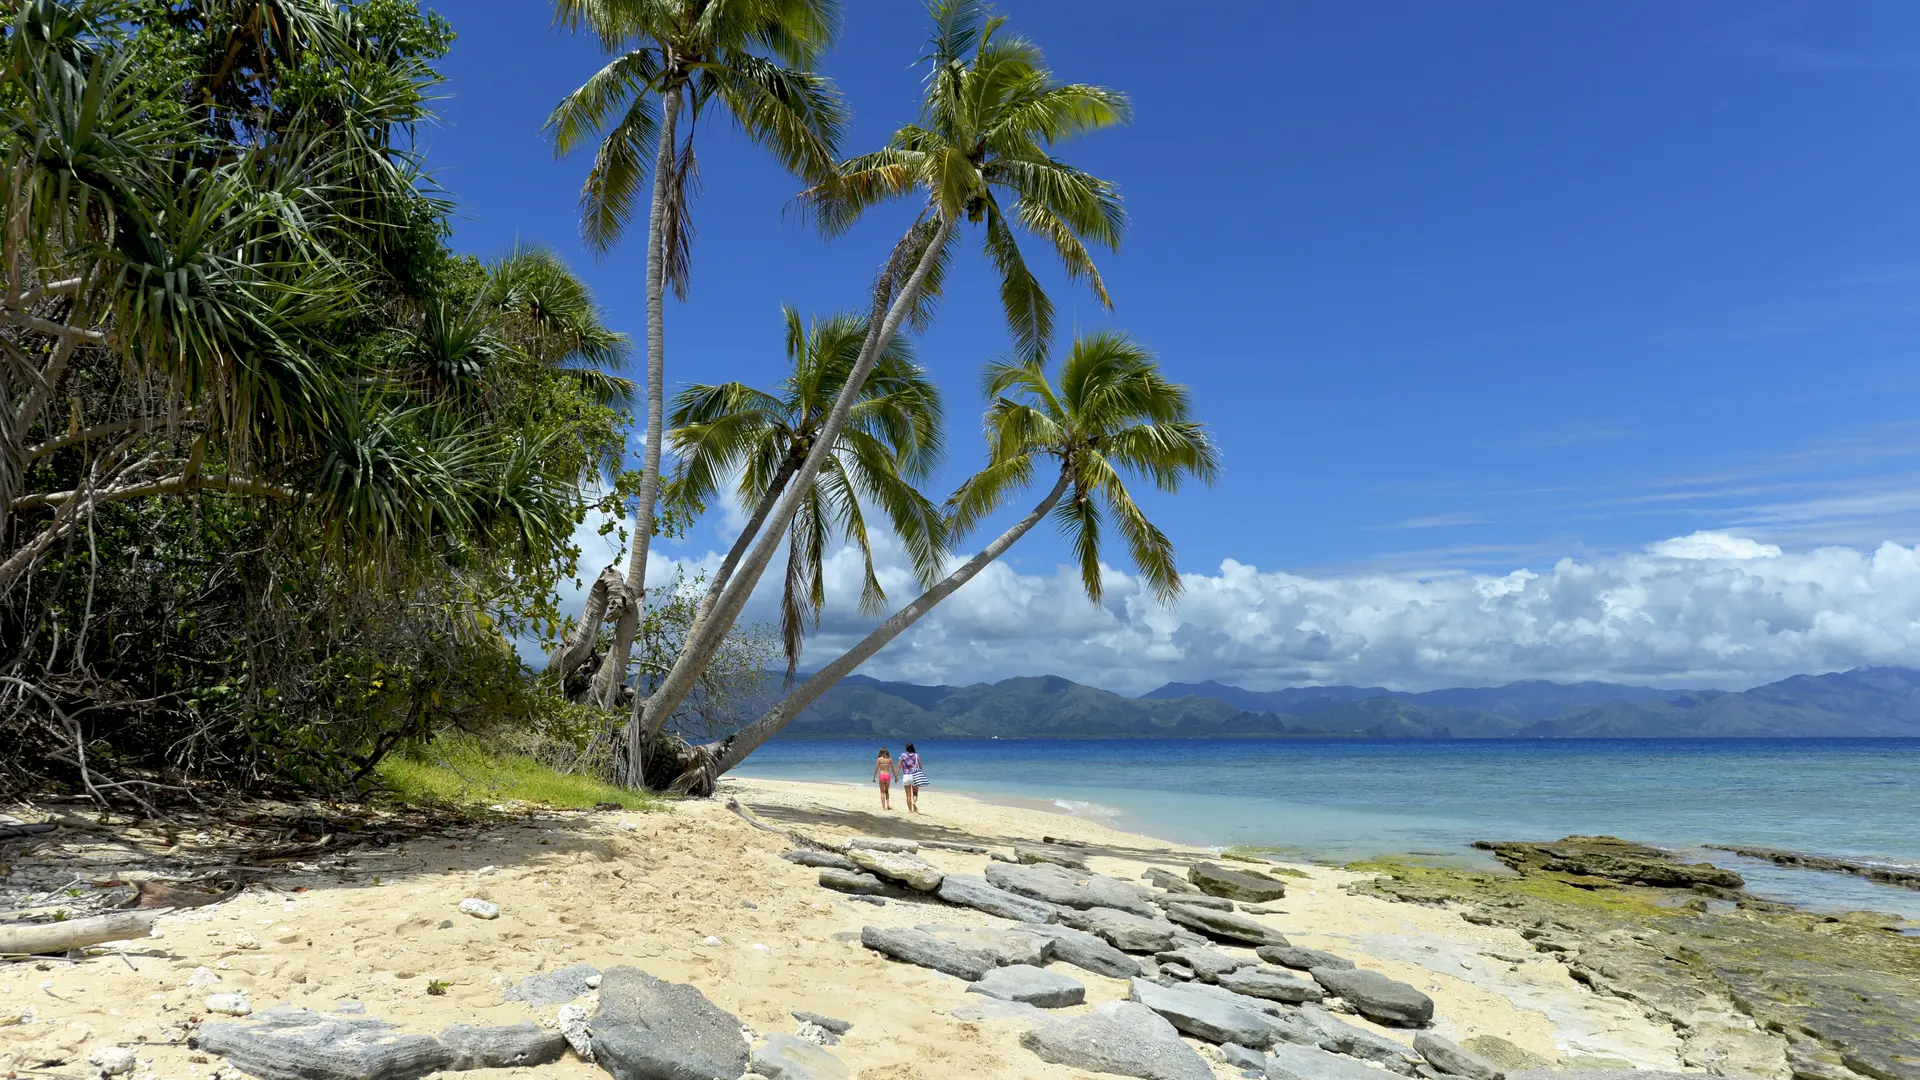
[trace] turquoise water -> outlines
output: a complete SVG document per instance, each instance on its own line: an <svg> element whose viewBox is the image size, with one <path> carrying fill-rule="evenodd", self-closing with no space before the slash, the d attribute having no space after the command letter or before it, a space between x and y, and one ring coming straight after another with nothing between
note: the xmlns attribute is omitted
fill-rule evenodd
<svg viewBox="0 0 1920 1080"><path fill-rule="evenodd" d="M991 797L1047 800L1069 812L1102 818L1126 830L1197 845L1260 845L1303 859L1338 862L1408 853L1465 859L1483 858L1468 846L1476 839L1549 839L1576 833L1605 833L1681 851L1743 872L1756 893L1827 910L1872 909L1920 920L1920 893L1847 875L1782 868L1698 848L1707 842L1752 845L1920 865L1920 740L1536 740L1378 741L1234 740L938 740L918 743L931 783L925 799L947 790ZM877 745L838 740L771 742L738 771L747 776L865 783Z"/></svg>

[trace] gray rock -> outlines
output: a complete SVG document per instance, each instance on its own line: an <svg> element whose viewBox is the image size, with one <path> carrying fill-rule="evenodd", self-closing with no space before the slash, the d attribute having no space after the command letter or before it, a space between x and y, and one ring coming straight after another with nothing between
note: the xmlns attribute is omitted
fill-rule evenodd
<svg viewBox="0 0 1920 1080"><path fill-rule="evenodd" d="M580 963L554 970L527 976L502 993L504 1001L517 1001L536 1006L548 1006L564 1004L582 996L595 986L601 974L600 969L590 964Z"/></svg>
<svg viewBox="0 0 1920 1080"><path fill-rule="evenodd" d="M1421 1026L1431 1021L1435 1009L1432 999L1417 989L1376 972L1363 969L1314 968L1310 972L1314 979L1330 992L1339 996L1364 1016L1379 1023L1406 1026Z"/></svg>
<svg viewBox="0 0 1920 1080"><path fill-rule="evenodd" d="M1315 967L1325 967L1331 969L1351 969L1355 967L1352 961L1323 951L1291 945L1287 946L1263 946L1256 950L1257 955L1264 961L1300 971L1309 971Z"/></svg>
<svg viewBox="0 0 1920 1080"><path fill-rule="evenodd" d="M1380 1080L1380 1072L1355 1060L1330 1053L1316 1047L1283 1044L1275 1047L1266 1064L1266 1077L1270 1080Z"/></svg>
<svg viewBox="0 0 1920 1080"><path fill-rule="evenodd" d="M1200 987L1190 984L1164 985L1135 979L1130 982L1129 999L1143 1005L1164 1017L1182 1032L1213 1043L1236 1043L1261 1049L1271 1046L1278 1040L1273 1026L1257 1007L1227 1001L1226 996L1204 993Z"/></svg>
<svg viewBox="0 0 1920 1080"><path fill-rule="evenodd" d="M1214 982L1226 973L1253 966L1248 960L1208 947L1188 947L1155 953L1155 960L1165 963L1169 962L1189 968L1197 978L1207 982Z"/></svg>
<svg viewBox="0 0 1920 1080"><path fill-rule="evenodd" d="M1171 979L1182 981L1191 981L1197 977L1193 970L1181 964L1170 962L1159 966L1158 974Z"/></svg>
<svg viewBox="0 0 1920 1080"><path fill-rule="evenodd" d="M1229 912L1234 911L1236 906L1233 900L1210 896L1196 891L1181 893L1169 892L1153 898L1162 908L1175 904L1180 904Z"/></svg>
<svg viewBox="0 0 1920 1080"><path fill-rule="evenodd" d="M785 860L802 866L849 871L859 870L857 865L843 855L834 853L805 850L796 850L782 853L780 857Z"/></svg>
<svg viewBox="0 0 1920 1080"><path fill-rule="evenodd" d="M860 902L876 906L886 906L887 901L883 897L858 894L849 894L846 898L850 901Z"/></svg>
<svg viewBox="0 0 1920 1080"><path fill-rule="evenodd" d="M784 1033L775 1033L767 1036L753 1047L751 1056L753 1070L771 1080L850 1080L851 1073L847 1066L831 1053L796 1036Z"/></svg>
<svg viewBox="0 0 1920 1080"><path fill-rule="evenodd" d="M1175 943L1176 948L1210 948L1215 944L1213 940L1183 927L1176 934Z"/></svg>
<svg viewBox="0 0 1920 1080"><path fill-rule="evenodd" d="M618 1080L732 1080L747 1071L749 1055L738 1018L718 1008L693 986L668 982L629 966L617 966L603 973L598 1009L589 1022L594 1059Z"/></svg>
<svg viewBox="0 0 1920 1080"><path fill-rule="evenodd" d="M337 1019L299 1008L277 1008L261 1013L251 1022L207 1022L196 1033L200 1050L221 1056L238 1069L262 1080L412 1080L449 1067L453 1056L432 1036L399 1033L389 1024L374 1018Z"/></svg>
<svg viewBox="0 0 1920 1080"><path fill-rule="evenodd" d="M1099 935L1121 951L1137 953L1153 953L1171 948L1177 927L1167 920L1146 918L1113 908L1091 908L1083 911L1070 909L1062 915L1061 921L1071 927Z"/></svg>
<svg viewBox="0 0 1920 1080"><path fill-rule="evenodd" d="M828 868L820 871L818 881L819 886L836 891L861 896L873 896L888 892L887 884L874 875L856 870L850 871Z"/></svg>
<svg viewBox="0 0 1920 1080"><path fill-rule="evenodd" d="M89 1054L88 1061L97 1068L99 1075L103 1077L113 1077L133 1072L137 1065L136 1056L130 1048L113 1045L107 1045L96 1048Z"/></svg>
<svg viewBox="0 0 1920 1080"><path fill-rule="evenodd" d="M1508 1080L1708 1080L1711 1074L1623 1069L1550 1069L1512 1072L1507 1074Z"/></svg>
<svg viewBox="0 0 1920 1080"><path fill-rule="evenodd" d="M1045 1061L1089 1071L1150 1080L1213 1080L1213 1070L1181 1039L1173 1026L1150 1010L1132 1002L1108 1002L1081 1016L1051 1021L1021 1035L1021 1044Z"/></svg>
<svg viewBox="0 0 1920 1080"><path fill-rule="evenodd" d="M944 876L941 870L918 856L910 853L862 848L853 848L848 850L848 857L859 866L873 875L900 883L918 891L931 892L938 888Z"/></svg>
<svg viewBox="0 0 1920 1080"><path fill-rule="evenodd" d="M1087 867L1086 856L1082 853L1070 849L1053 846L1015 844L1013 851L1015 862L1023 864L1051 864L1085 871Z"/></svg>
<svg viewBox="0 0 1920 1080"><path fill-rule="evenodd" d="M546 1030L529 1021L513 1025L496 1027L456 1025L447 1028L440 1034L440 1042L452 1057L448 1069L462 1071L473 1069L537 1067L559 1061L567 1048L567 1040L559 1032Z"/></svg>
<svg viewBox="0 0 1920 1080"><path fill-rule="evenodd" d="M851 1022L804 1010L794 1010L789 1014L797 1021L813 1024L836 1036L845 1035L853 1026Z"/></svg>
<svg viewBox="0 0 1920 1080"><path fill-rule="evenodd" d="M1017 1001L1045 1009L1065 1007L1085 1003L1085 988L1082 983L1065 975L1030 965L1014 965L995 969L969 986L967 991L1003 1000Z"/></svg>
<svg viewBox="0 0 1920 1080"><path fill-rule="evenodd" d="M969 1022L1013 1021L1030 1027L1049 1019L1049 1014L1029 1004L986 997L976 997L950 1010L949 1015L956 1019Z"/></svg>
<svg viewBox="0 0 1920 1080"><path fill-rule="evenodd" d="M1271 969L1247 968L1222 974L1217 981L1219 985L1238 994L1291 1004L1320 1001L1325 996L1322 988L1314 982L1302 979Z"/></svg>
<svg viewBox="0 0 1920 1080"><path fill-rule="evenodd" d="M917 853L921 846L916 840L881 837L854 837L845 841L845 848L850 851L858 849L894 853Z"/></svg>
<svg viewBox="0 0 1920 1080"><path fill-rule="evenodd" d="M1169 892L1196 894L1200 891L1181 875L1161 867L1153 867L1142 874L1141 878L1154 886Z"/></svg>
<svg viewBox="0 0 1920 1080"><path fill-rule="evenodd" d="M916 929L967 949L985 954L996 966L1019 965L1044 965L1051 954L1052 942L1050 938L1027 932L1024 927L961 927L922 923Z"/></svg>
<svg viewBox="0 0 1920 1080"><path fill-rule="evenodd" d="M473 917L484 920L493 920L498 918L500 914L500 909L496 903L477 898L462 899L458 906L458 910Z"/></svg>
<svg viewBox="0 0 1920 1080"><path fill-rule="evenodd" d="M1261 903L1283 898L1286 891L1285 884L1267 875L1251 871L1234 869L1211 863L1197 863L1189 869L1188 880L1204 893L1237 901Z"/></svg>
<svg viewBox="0 0 1920 1080"><path fill-rule="evenodd" d="M1415 1074L1421 1059L1406 1045L1341 1020L1325 1010L1311 1006L1303 1006L1291 1012L1317 1036L1309 1042L1325 1050L1377 1063L1394 1072L1410 1076ZM1277 1017L1283 1030L1280 1034L1285 1041L1306 1043L1310 1040L1295 1038L1291 1033L1296 1030L1283 1012Z"/></svg>
<svg viewBox="0 0 1920 1080"><path fill-rule="evenodd" d="M1026 932L1044 937L1050 941L1052 958L1101 975L1116 978L1130 978L1140 974L1141 968L1138 961L1113 947L1110 943L1093 934L1058 925L1030 925L1022 928Z"/></svg>
<svg viewBox="0 0 1920 1080"><path fill-rule="evenodd" d="M1221 911L1180 904L1167 906L1167 916L1171 921L1216 939L1255 945L1285 945L1290 944L1282 934L1248 917L1228 911Z"/></svg>
<svg viewBox="0 0 1920 1080"><path fill-rule="evenodd" d="M1252 904L1243 902L1238 905L1240 911L1246 914L1260 916L1283 915L1288 913L1284 910L1268 904Z"/></svg>
<svg viewBox="0 0 1920 1080"><path fill-rule="evenodd" d="M949 903L969 907L1000 917L1022 922L1047 923L1056 921L1060 909L1049 903L1014 894L992 885L987 878L981 876L947 874L934 894L940 899Z"/></svg>
<svg viewBox="0 0 1920 1080"><path fill-rule="evenodd" d="M1145 917L1153 917L1159 913L1146 889L1113 878L1091 874L1052 864L995 864L986 867L986 877L993 885L1006 891L1061 906L1083 909L1102 907L1114 908Z"/></svg>
<svg viewBox="0 0 1920 1080"><path fill-rule="evenodd" d="M1237 1044L1228 1043L1217 1047L1218 1058L1229 1066L1241 1069L1249 1075L1264 1075L1266 1056L1260 1052Z"/></svg>
<svg viewBox="0 0 1920 1080"><path fill-rule="evenodd" d="M1414 1049L1441 1072L1474 1080L1505 1080L1505 1071L1445 1038L1423 1031L1414 1037Z"/></svg>
<svg viewBox="0 0 1920 1080"><path fill-rule="evenodd" d="M992 956L936 937L923 931L904 928L889 928L866 926L861 930L861 942L864 947L895 959L940 971L970 981L977 981L997 965Z"/></svg>

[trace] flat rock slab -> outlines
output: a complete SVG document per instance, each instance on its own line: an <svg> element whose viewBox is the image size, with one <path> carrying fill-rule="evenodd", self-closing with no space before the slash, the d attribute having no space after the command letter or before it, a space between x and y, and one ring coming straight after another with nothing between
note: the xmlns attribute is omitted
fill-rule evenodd
<svg viewBox="0 0 1920 1080"><path fill-rule="evenodd" d="M1511 1072L1507 1074L1508 1080L1701 1080L1711 1075L1706 1073L1688 1073L1623 1069L1550 1069Z"/></svg>
<svg viewBox="0 0 1920 1080"><path fill-rule="evenodd" d="M249 1022L210 1022L202 1024L196 1036L201 1050L223 1057L236 1068L263 1080L410 1080L450 1068L453 1054L432 1036L400 1033L386 1022L371 1018L335 1019L302 1008L276 1008L261 1013Z"/></svg>
<svg viewBox="0 0 1920 1080"><path fill-rule="evenodd" d="M921 846L917 841L906 839L879 837L852 837L845 842L845 846L849 851L857 849L896 853L917 853Z"/></svg>
<svg viewBox="0 0 1920 1080"><path fill-rule="evenodd" d="M1230 912L1236 909L1235 901L1203 894L1195 890L1182 893L1170 892L1153 898L1160 906L1164 907L1174 904L1180 904Z"/></svg>
<svg viewBox="0 0 1920 1080"><path fill-rule="evenodd" d="M1224 995L1209 994L1190 984L1163 985L1136 978L1130 981L1129 1000L1145 1006L1163 1017L1181 1032L1216 1044L1235 1043L1260 1049L1272 1046L1277 1038L1272 1025L1255 1006L1235 1004Z"/></svg>
<svg viewBox="0 0 1920 1080"><path fill-rule="evenodd" d="M1317 983L1280 972L1273 969L1246 968L1222 974L1217 980L1218 985L1238 994L1291 1004L1321 1001L1325 992Z"/></svg>
<svg viewBox="0 0 1920 1080"><path fill-rule="evenodd" d="M910 853L859 848L850 848L847 856L863 869L876 876L898 882L919 891L932 892L938 888L944 876L943 871L916 855Z"/></svg>
<svg viewBox="0 0 1920 1080"><path fill-rule="evenodd" d="M941 939L923 931L904 928L889 928L866 926L861 930L861 942L864 947L895 959L940 971L972 982L977 981L998 965L991 955Z"/></svg>
<svg viewBox="0 0 1920 1080"><path fill-rule="evenodd" d="M1248 917L1228 911L1222 911L1181 904L1172 904L1167 907L1167 917L1173 922L1212 938L1251 945L1286 945L1290 944L1282 934Z"/></svg>
<svg viewBox="0 0 1920 1080"><path fill-rule="evenodd" d="M460 1071L487 1068L530 1068L554 1063L562 1057L569 1043L560 1032L546 1030L529 1021L514 1025L498 1027L454 1025L442 1032L439 1041L452 1057L448 1069Z"/></svg>
<svg viewBox="0 0 1920 1080"><path fill-rule="evenodd" d="M1365 969L1314 968L1310 973L1326 990L1339 996L1365 1017L1379 1023L1404 1026L1419 1026L1431 1022L1435 1005L1429 996L1409 985Z"/></svg>
<svg viewBox="0 0 1920 1080"><path fill-rule="evenodd" d="M1092 908L1084 910L1069 909L1061 918L1062 922L1073 928L1096 934L1122 951L1148 954L1170 949L1178 927L1165 919L1147 918L1113 908Z"/></svg>
<svg viewBox="0 0 1920 1080"><path fill-rule="evenodd" d="M1199 893L1198 889L1183 876L1165 868L1155 867L1143 872L1141 879L1158 888L1175 893Z"/></svg>
<svg viewBox="0 0 1920 1080"><path fill-rule="evenodd" d="M965 1002L951 1010L948 1014L956 1019L972 1023L999 1021L1011 1021L1028 1027L1045 1022L1051 1018L1048 1013L1029 1004L986 997L978 997Z"/></svg>
<svg viewBox="0 0 1920 1080"><path fill-rule="evenodd" d="M1316 1046L1327 1051L1377 1063L1394 1072L1410 1076L1416 1075L1421 1059L1407 1045L1342 1020L1324 1009L1313 1006L1302 1006L1274 1014L1284 1041Z"/></svg>
<svg viewBox="0 0 1920 1080"><path fill-rule="evenodd" d="M851 1022L804 1010L794 1010L789 1014L797 1021L813 1024L834 1035L839 1036L847 1034L853 1026Z"/></svg>
<svg viewBox="0 0 1920 1080"><path fill-rule="evenodd" d="M1208 947L1193 947L1189 946L1155 953L1156 962L1175 964L1190 969L1195 977L1207 982L1217 981L1224 974L1252 966L1251 961Z"/></svg>
<svg viewBox="0 0 1920 1080"><path fill-rule="evenodd" d="M994 886L985 876L947 874L934 894L940 899L949 903L972 908L1003 918L1030 923L1047 923L1056 921L1060 909L1049 903L1012 893Z"/></svg>
<svg viewBox="0 0 1920 1080"><path fill-rule="evenodd" d="M1255 951L1261 960L1284 967L1302 971L1309 971L1316 966L1332 969L1352 969L1356 966L1352 961L1324 951L1290 945L1286 946L1262 946Z"/></svg>
<svg viewBox="0 0 1920 1080"><path fill-rule="evenodd" d="M1270 1080L1380 1080L1381 1072L1353 1059L1334 1054L1316 1047L1282 1044L1274 1048L1266 1063L1266 1077Z"/></svg>
<svg viewBox="0 0 1920 1080"><path fill-rule="evenodd" d="M828 1051L793 1035L778 1032L767 1036L754 1046L751 1055L752 1071L771 1080L850 1080L852 1074L846 1065Z"/></svg>
<svg viewBox="0 0 1920 1080"><path fill-rule="evenodd" d="M993 863L986 868L986 876L989 882L1000 889L1060 906L1082 909L1101 907L1113 908L1145 917L1155 917L1158 913L1147 890L1129 883L1052 864L1013 864Z"/></svg>
<svg viewBox="0 0 1920 1080"><path fill-rule="evenodd" d="M1044 845L1015 844L1013 851L1015 862L1023 864L1051 864L1085 871L1087 868L1086 855L1073 849Z"/></svg>
<svg viewBox="0 0 1920 1080"><path fill-rule="evenodd" d="M1555 1064L1552 1060L1521 1047L1506 1039L1491 1035L1481 1035L1463 1041L1460 1046L1503 1071L1511 1072L1531 1069L1536 1070L1550 1069Z"/></svg>
<svg viewBox="0 0 1920 1080"><path fill-rule="evenodd" d="M1021 1002L1045 1009L1066 1007L1085 1003L1085 985L1063 974L1028 965L1013 965L996 969L968 986L968 992L1004 1000Z"/></svg>
<svg viewBox="0 0 1920 1080"><path fill-rule="evenodd" d="M1217 1049L1219 1060L1232 1067L1240 1069L1247 1075L1263 1076L1265 1071L1266 1055L1258 1051L1235 1044L1224 1044Z"/></svg>
<svg viewBox="0 0 1920 1080"><path fill-rule="evenodd" d="M818 881L819 886L832 890L857 896L872 896L881 895L889 891L887 884L877 876L857 870L844 870L828 868L820 870Z"/></svg>
<svg viewBox="0 0 1920 1080"><path fill-rule="evenodd" d="M565 1004L583 995L598 984L601 974L600 968L582 963L524 977L502 993L504 1001L517 1001L536 1006L551 1006Z"/></svg>
<svg viewBox="0 0 1920 1080"><path fill-rule="evenodd" d="M1081 1016L1051 1021L1021 1035L1021 1044L1045 1061L1088 1071L1149 1080L1213 1080L1213 1071L1167 1021L1141 1005L1130 1002L1108 1002Z"/></svg>
<svg viewBox="0 0 1920 1080"><path fill-rule="evenodd" d="M1026 932L1042 936L1051 942L1051 957L1060 961L1080 967L1093 973L1115 978L1129 978L1139 975L1142 970L1140 963L1096 935L1064 926L1030 924L1022 929Z"/></svg>
<svg viewBox="0 0 1920 1080"><path fill-rule="evenodd" d="M1267 875L1252 871L1235 869L1211 863L1197 863L1189 869L1188 880L1203 893L1232 900L1254 903L1262 903L1283 898L1286 891L1285 884Z"/></svg>
<svg viewBox="0 0 1920 1080"><path fill-rule="evenodd" d="M604 973L598 1009L589 1022L594 1059L617 1080L734 1080L748 1070L749 1056L739 1019L714 1005L697 987L660 980L632 966L617 966Z"/></svg>
<svg viewBox="0 0 1920 1080"><path fill-rule="evenodd" d="M1471 1080L1504 1080L1506 1073L1501 1068L1445 1038L1423 1031L1414 1038L1414 1049L1439 1071Z"/></svg>
<svg viewBox="0 0 1920 1080"><path fill-rule="evenodd" d="M1027 932L1023 927L961 927L922 923L916 929L964 948L985 954L997 966L1020 965L1038 966L1046 963L1052 952L1051 938Z"/></svg>
<svg viewBox="0 0 1920 1080"><path fill-rule="evenodd" d="M850 871L858 870L858 866L845 856L836 853L805 850L796 850L780 854L782 859L802 866Z"/></svg>

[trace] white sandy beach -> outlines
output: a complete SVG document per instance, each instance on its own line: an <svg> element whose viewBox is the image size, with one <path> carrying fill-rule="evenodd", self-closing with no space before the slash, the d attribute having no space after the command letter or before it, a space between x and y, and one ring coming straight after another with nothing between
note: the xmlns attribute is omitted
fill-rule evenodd
<svg viewBox="0 0 1920 1080"><path fill-rule="evenodd" d="M511 981L570 964L633 965L664 979L693 984L756 1032L793 1031L790 1011L801 1008L852 1021L852 1030L834 1051L862 1080L936 1080L947 1077L1068 1078L1095 1075L1043 1062L1021 1047L1013 1021L962 1022L948 1013L969 1000L961 980L886 959L859 946L862 925L988 924L990 916L928 900L866 905L816 886L817 872L778 858L791 845L726 810L735 797L765 822L825 840L855 835L888 835L999 847L1049 836L1098 845L1092 869L1128 880L1187 848L1116 831L1087 818L929 791L922 815L881 814L874 793L864 786L728 780L719 799L678 804L658 813L529 813L524 819L447 839L350 852L333 863L290 872L220 905L162 916L155 938L119 945L84 961L15 962L0 969L0 1068L68 1057L54 1075L83 1076L87 1051L112 1042L135 1047L141 1076L211 1079L234 1071L184 1044L208 994L243 991L257 1009L283 1002L329 1011L346 999L408 1031L435 1033L454 1023L553 1022L555 1011L501 1000ZM1340 889L1348 871L1302 866L1277 914L1260 917L1298 944L1333 951L1425 990L1438 1003L1434 1031L1456 1040L1496 1034L1538 1054L1571 1063L1617 1062L1643 1068L1677 1068L1675 1035L1626 1001L1591 994L1512 931L1474 925L1447 910L1352 896ZM928 848L922 855L949 872L981 873L988 856ZM1092 1003L1126 997L1126 984L1073 969ZM497 1072L590 1078L606 1074L570 1055L554 1066ZM484 921L457 911L469 896L498 903L500 917ZM1409 1032L1375 1028L1404 1042Z"/></svg>

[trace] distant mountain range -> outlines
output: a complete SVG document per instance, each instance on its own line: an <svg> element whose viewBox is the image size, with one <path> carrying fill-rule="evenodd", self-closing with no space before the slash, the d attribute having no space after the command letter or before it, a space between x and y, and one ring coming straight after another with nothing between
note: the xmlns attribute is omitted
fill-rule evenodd
<svg viewBox="0 0 1920 1080"><path fill-rule="evenodd" d="M1920 737L1920 670L1887 667L1794 677L1742 692L1668 690L1593 682L1566 684L1529 680L1500 686L1403 693L1379 687L1326 686L1253 691L1214 682L1169 684L1134 699L1053 676L1017 678L962 687L891 682L851 675L793 721L786 737L955 738L1320 737L1410 738L1898 737Z"/></svg>

